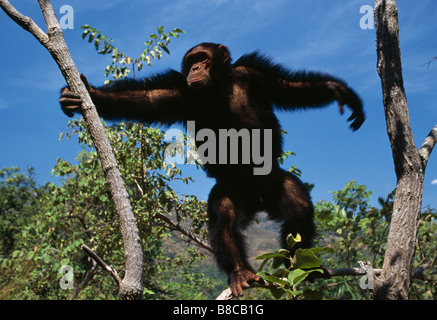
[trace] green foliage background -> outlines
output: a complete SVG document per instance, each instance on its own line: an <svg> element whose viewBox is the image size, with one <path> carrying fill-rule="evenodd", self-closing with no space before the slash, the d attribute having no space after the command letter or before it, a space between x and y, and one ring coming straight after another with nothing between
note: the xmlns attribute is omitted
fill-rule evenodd
<svg viewBox="0 0 437 320"><path fill-rule="evenodd" d="M81 244L86 244L120 272L124 267L124 259L117 217L104 178L96 152L90 148L91 143L83 122L72 119L68 136L76 135L83 147L77 158L78 164L73 164L59 159L52 173L62 180L61 186L51 183L41 187L35 185L31 169L26 175L15 168L5 168L0 172L1 200L0 219L1 229L1 268L0 297L17 299L118 298L117 288L110 278L89 260L80 249ZM189 240L171 232L168 225L155 216L165 215L197 237L206 241L206 217L205 202L188 195L177 195L169 186L169 181L178 180L188 183L189 179L182 177L179 169L164 162L163 154L167 144L163 142L163 132L135 124L120 124L108 128L108 135L114 148L119 165L129 192L140 232L145 261L144 272L145 298L159 299L180 298L192 299L201 297L214 288L216 282L200 274L190 272L205 255L205 251L189 244ZM74 269L75 290L60 290L59 283L62 276L59 272L62 265L71 265Z"/></svg>

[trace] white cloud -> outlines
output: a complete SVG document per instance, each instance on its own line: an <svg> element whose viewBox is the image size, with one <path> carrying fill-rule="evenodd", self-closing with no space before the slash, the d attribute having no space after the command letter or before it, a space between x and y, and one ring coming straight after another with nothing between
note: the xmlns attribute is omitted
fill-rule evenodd
<svg viewBox="0 0 437 320"><path fill-rule="evenodd" d="M437 179L435 179L431 181L432 186L433 185L437 185Z"/></svg>

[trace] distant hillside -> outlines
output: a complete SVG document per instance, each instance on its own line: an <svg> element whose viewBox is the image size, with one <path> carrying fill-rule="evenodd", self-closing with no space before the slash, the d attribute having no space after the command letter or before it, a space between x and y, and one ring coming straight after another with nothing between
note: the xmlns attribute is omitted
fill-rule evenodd
<svg viewBox="0 0 437 320"><path fill-rule="evenodd" d="M256 270L261 262L262 261L255 261L254 258L262 254L275 251L279 249L279 225L276 223L268 219L265 213L259 213L257 217L257 222L253 222L247 229L245 233L247 237L247 242L249 245L249 261ZM201 262L192 272L202 273L207 277L220 281L220 279L222 284L217 286L215 292L211 294L208 298L213 299L219 295L227 286L227 276L219 270L212 255L209 255L209 257ZM166 250L170 256L174 256L185 250L186 243L182 241L175 241L175 238L170 238L166 246Z"/></svg>
<svg viewBox="0 0 437 320"><path fill-rule="evenodd" d="M246 234L248 239L250 254L249 256L251 260L260 255L269 252L275 251L280 248L279 241L279 224L275 223L268 219L266 213L260 213L258 216L258 223L254 223L247 229ZM259 265L258 261L250 261L255 268Z"/></svg>

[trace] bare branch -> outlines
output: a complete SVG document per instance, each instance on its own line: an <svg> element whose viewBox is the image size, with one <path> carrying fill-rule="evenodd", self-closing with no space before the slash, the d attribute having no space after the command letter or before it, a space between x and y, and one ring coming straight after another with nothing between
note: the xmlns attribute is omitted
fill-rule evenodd
<svg viewBox="0 0 437 320"><path fill-rule="evenodd" d="M249 284L249 287L242 289L245 290L255 288L275 289L279 287L281 285L274 283L270 283L266 281L263 282L265 283L260 283L254 282ZM228 288L223 291L222 292L215 300L230 300L234 299L234 297L230 288Z"/></svg>
<svg viewBox="0 0 437 320"><path fill-rule="evenodd" d="M328 269L323 268L328 275L329 273L329 278L340 276L362 276L366 275L366 271L361 268ZM423 272L430 268L437 262L437 258L435 258L417 269L413 273L413 277L423 279ZM264 280L264 283L255 283L257 282L250 283L248 288L243 288L246 290L254 288L258 288L273 289L280 287L280 285L275 283L270 283ZM226 288L228 289L223 290L216 300L230 300L234 299L230 288ZM328 279L323 273L312 273L313 277L312 279L321 278ZM372 269L374 276L379 276L383 269Z"/></svg>
<svg viewBox="0 0 437 320"><path fill-rule="evenodd" d="M162 214L156 213L158 214L154 214L154 217L164 222L168 227L181 233L186 236L205 249L211 252L213 252L213 251L212 247L185 229L177 223L172 220L166 216ZM144 196L144 194L143 190L138 182L136 178L143 180L143 178L141 177L134 176L132 175L134 181L141 195Z"/></svg>
<svg viewBox="0 0 437 320"><path fill-rule="evenodd" d="M0 0L0 6L7 15L14 21L24 29L32 34L43 46L47 48L49 41L49 37L39 27L32 19L28 17L23 15L19 12L6 0Z"/></svg>
<svg viewBox="0 0 437 320"><path fill-rule="evenodd" d="M95 260L93 260L93 264L90 270L88 270L83 279L79 284L75 286L70 295L68 298L68 300L74 300L77 296L79 293L92 278L96 272L98 265Z"/></svg>
<svg viewBox="0 0 437 320"><path fill-rule="evenodd" d="M122 281L118 275L117 271L113 267L109 265L99 256L87 246L83 244L82 246L81 244L81 249L91 258L100 266L113 277L119 287L120 287Z"/></svg>
<svg viewBox="0 0 437 320"><path fill-rule="evenodd" d="M413 276L415 278L422 279L422 280L424 279L424 275L423 272L433 267L437 262L437 257L433 258L435 259L429 261L425 264L414 271Z"/></svg>
<svg viewBox="0 0 437 320"><path fill-rule="evenodd" d="M183 228L178 224L173 221L169 218L164 215L158 213L153 216L161 220L175 230L178 231L205 249L211 252L213 252L212 247L207 244L200 239L195 236L188 231Z"/></svg>
<svg viewBox="0 0 437 320"><path fill-rule="evenodd" d="M331 277L342 276L354 276L365 275L365 271L364 273L361 268L346 268L344 269L335 269L327 270L328 272ZM373 271L374 275L378 275L381 273L382 269L373 269Z"/></svg>
<svg viewBox="0 0 437 320"><path fill-rule="evenodd" d="M420 66L424 67L422 66L427 66L428 69L430 65L434 60L437 60L437 56L431 59L431 60L426 63Z"/></svg>
<svg viewBox="0 0 437 320"><path fill-rule="evenodd" d="M233 295L230 288L228 288L226 289L220 293L220 295L214 300L231 300L233 299Z"/></svg>
<svg viewBox="0 0 437 320"><path fill-rule="evenodd" d="M422 160L423 166L425 169L431 153L434 147L437 142L437 124L430 132L424 141L424 142L420 148L419 151L420 156Z"/></svg>
<svg viewBox="0 0 437 320"><path fill-rule="evenodd" d="M318 278L321 278L325 279L338 276L355 276L366 275L366 271L360 268L331 269L324 268L323 266L323 270L329 275L328 277L324 274L316 272L312 273L312 281ZM258 283L254 282L249 284L249 287L243 289L245 290L255 288L275 289L280 287L280 285L275 283L271 283L264 281L264 283ZM230 300L234 298L230 288L226 288L215 300ZM373 269L373 275L377 276L381 274L382 269Z"/></svg>

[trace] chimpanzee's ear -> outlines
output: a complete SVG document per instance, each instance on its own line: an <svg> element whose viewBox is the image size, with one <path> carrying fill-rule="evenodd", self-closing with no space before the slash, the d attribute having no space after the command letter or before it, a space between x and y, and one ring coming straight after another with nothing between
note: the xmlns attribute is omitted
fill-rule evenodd
<svg viewBox="0 0 437 320"><path fill-rule="evenodd" d="M226 46L222 45L221 44L218 48L218 52L220 52L223 57L223 63L230 63L231 59L229 51Z"/></svg>

